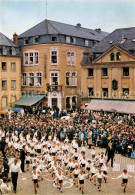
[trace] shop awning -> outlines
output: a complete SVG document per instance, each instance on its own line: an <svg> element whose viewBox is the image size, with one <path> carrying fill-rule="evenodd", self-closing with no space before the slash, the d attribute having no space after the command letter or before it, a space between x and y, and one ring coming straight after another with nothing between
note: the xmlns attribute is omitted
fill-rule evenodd
<svg viewBox="0 0 135 195"><path fill-rule="evenodd" d="M100 110L109 111L107 112L115 111L121 113L126 113L135 114L135 101L126 101L110 100L91 100L91 101L87 107L85 108L89 110L102 111Z"/></svg>
<svg viewBox="0 0 135 195"><path fill-rule="evenodd" d="M31 94L27 94L23 96L18 100L12 103L13 104L23 106L31 106L35 104L47 96L45 95Z"/></svg>

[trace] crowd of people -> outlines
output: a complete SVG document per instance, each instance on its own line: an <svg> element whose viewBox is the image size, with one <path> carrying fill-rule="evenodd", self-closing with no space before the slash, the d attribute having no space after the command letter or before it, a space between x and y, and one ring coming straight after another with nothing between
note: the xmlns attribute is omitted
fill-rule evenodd
<svg viewBox="0 0 135 195"><path fill-rule="evenodd" d="M106 184L108 178L115 179L109 176L108 177L109 162L111 159L111 167L113 167L113 162L115 153L120 153L125 156L134 158L135 145L134 116L130 115L121 115L116 113L94 112L90 112L80 109L69 112L71 113L66 113L65 111L59 112L59 108L53 111L49 109L43 112L41 108L37 108L33 107L31 114L27 111L16 114L9 114L0 121L0 158L1 156L0 164L1 192L4 194L8 194L12 189L10 184L12 180L14 194L16 193L18 176L20 174L23 180L28 179L32 179L34 184L35 195L39 186L39 181L44 179L44 171L47 171L52 177L53 183L62 193L63 189L63 182L64 178L73 179L75 185L84 193L84 185L85 179L89 179L95 186L98 181L98 190L101 191L101 185L104 179ZM121 176L114 178L117 179L122 178L122 184L125 193L128 181L128 178L134 176L128 175L126 168ZM96 147L98 146L102 148L106 148L106 152L97 152ZM67 114L70 116L69 120L61 119L62 116ZM29 173L30 177L24 178L23 174L27 170ZM86 155L86 146L90 149L89 155ZM10 164L8 161L14 157L14 161Z"/></svg>

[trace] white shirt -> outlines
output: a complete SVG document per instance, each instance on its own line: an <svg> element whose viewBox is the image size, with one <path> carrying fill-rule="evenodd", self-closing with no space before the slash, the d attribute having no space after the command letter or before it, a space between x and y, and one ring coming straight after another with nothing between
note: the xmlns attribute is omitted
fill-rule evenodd
<svg viewBox="0 0 135 195"><path fill-rule="evenodd" d="M10 173L13 172L18 172L22 173L21 168L20 170L20 165L18 164L14 165L16 164L13 163L10 168Z"/></svg>
<svg viewBox="0 0 135 195"><path fill-rule="evenodd" d="M121 175L116 178L117 179L121 178L124 179L128 179L129 177L133 177L127 173L126 174L122 173Z"/></svg>

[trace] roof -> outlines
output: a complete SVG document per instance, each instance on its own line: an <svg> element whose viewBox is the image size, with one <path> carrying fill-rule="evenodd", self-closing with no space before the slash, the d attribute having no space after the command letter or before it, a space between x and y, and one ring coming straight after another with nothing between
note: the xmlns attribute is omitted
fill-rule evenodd
<svg viewBox="0 0 135 195"><path fill-rule="evenodd" d="M31 106L35 104L41 100L45 97L47 96L45 95L32 94L30 95L31 94L27 94L23 96L18 100L12 103L12 104L24 106Z"/></svg>
<svg viewBox="0 0 135 195"><path fill-rule="evenodd" d="M126 113L135 114L135 101L126 101L110 100L91 100L91 101L87 107L86 109L91 110L102 111L100 110L109 111L116 111L120 113Z"/></svg>
<svg viewBox="0 0 135 195"><path fill-rule="evenodd" d="M18 47L15 43L14 45L14 42L8 38L3 34L0 32L0 46L5 46Z"/></svg>
<svg viewBox="0 0 135 195"><path fill-rule="evenodd" d="M132 28L125 28L117 29L115 30L103 39L98 43L94 45L91 49L84 53L102 53L106 51L108 49L113 45L117 45L124 49L128 51L131 50L129 51L135 50L135 27L130 27ZM121 41L123 40L123 44L122 41L120 44L120 40ZM134 42L133 40L134 38Z"/></svg>
<svg viewBox="0 0 135 195"><path fill-rule="evenodd" d="M106 36L108 35L108 33L101 31L102 32L98 32L95 30L89 29L81 27L79 27L71 25L58 22L49 20L45 20L31 28L20 35L19 34L19 38L23 38L28 37L44 35L49 34L62 34L72 36L88 39L100 41L101 40Z"/></svg>

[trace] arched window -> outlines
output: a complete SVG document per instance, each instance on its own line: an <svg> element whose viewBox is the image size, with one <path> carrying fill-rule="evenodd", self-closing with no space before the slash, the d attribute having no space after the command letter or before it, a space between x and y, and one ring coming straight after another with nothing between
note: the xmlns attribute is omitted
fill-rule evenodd
<svg viewBox="0 0 135 195"><path fill-rule="evenodd" d="M67 65L71 66L75 66L75 52L71 50L68 50L67 53Z"/></svg>
<svg viewBox="0 0 135 195"><path fill-rule="evenodd" d="M117 60L121 60L121 53L119 52L117 52L116 57Z"/></svg>
<svg viewBox="0 0 135 195"><path fill-rule="evenodd" d="M77 86L77 73L76 72L72 72L72 86Z"/></svg>
<svg viewBox="0 0 135 195"><path fill-rule="evenodd" d="M111 53L110 56L110 60L113 61L114 61L114 57L115 59L114 54L115 53Z"/></svg>
<svg viewBox="0 0 135 195"><path fill-rule="evenodd" d="M41 72L37 72L37 87L41 87L42 85L42 73Z"/></svg>
<svg viewBox="0 0 135 195"><path fill-rule="evenodd" d="M70 84L70 72L66 72L66 85L69 86Z"/></svg>

